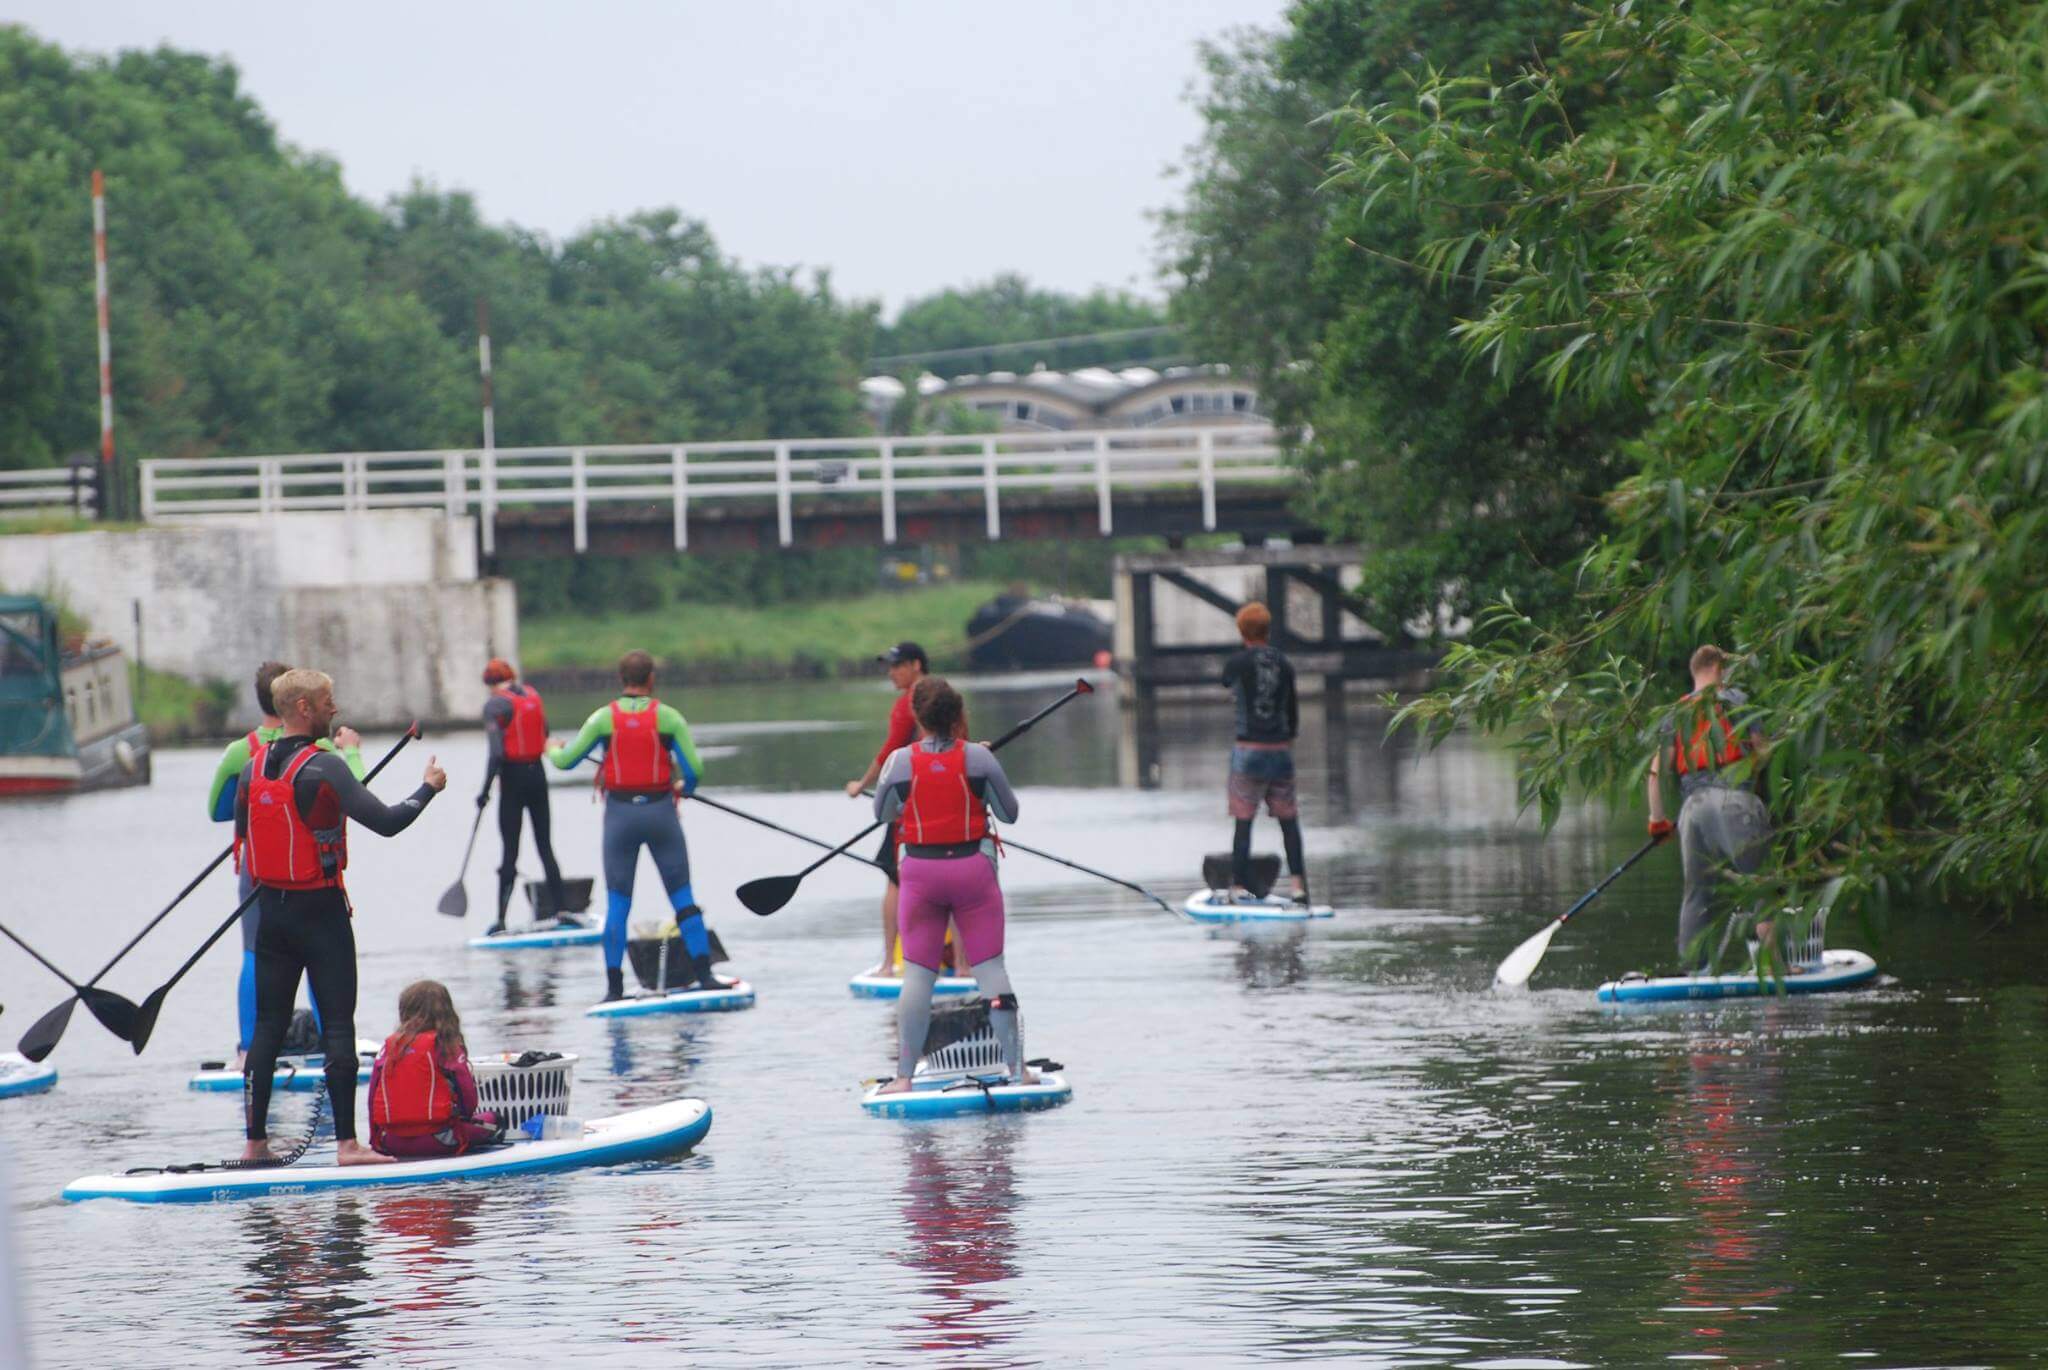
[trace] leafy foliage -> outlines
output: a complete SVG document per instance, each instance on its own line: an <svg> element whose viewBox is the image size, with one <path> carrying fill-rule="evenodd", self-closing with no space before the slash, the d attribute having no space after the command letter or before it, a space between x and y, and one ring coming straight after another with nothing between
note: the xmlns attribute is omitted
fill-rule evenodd
<svg viewBox="0 0 2048 1370"><path fill-rule="evenodd" d="M1550 816L1570 787L1619 788L1641 781L1655 725L1679 690L1684 656L1702 639L1737 650L1758 723L1775 741L1766 769L1780 852L1762 883L1787 904L1869 899L1922 875L1971 895L2021 906L2048 893L2048 650L2048 504L2048 354L2048 22L2037 8L1989 1L1842 6L1810 0L1715 0L1689 5L1627 2L1601 14L1549 64L1502 83L1471 75L1430 78L1410 98L1348 110L1339 188L1357 201L1480 221L1466 232L1439 231L1419 255L1439 282L1482 284L1461 341L1504 384L1535 380L1567 402L1640 405L1649 418L1607 503L1611 529L1578 563L1575 612L1548 622L1504 599L1449 661L1455 684L1406 711L1435 733L1464 722L1521 733L1528 795ZM1571 70L1646 88L1582 118L1573 113Z"/></svg>
<svg viewBox="0 0 2048 1370"><path fill-rule="evenodd" d="M911 373L924 370L946 377L998 369L1029 370L1041 363L1055 370L1094 365L1115 366L1160 359L1173 340L1156 335L1077 342L1056 347L1017 348L1005 344L1161 327L1165 312L1156 304L1119 292L1097 290L1081 298L1035 288L1022 276L1005 272L982 284L948 289L906 302L894 323L877 331L873 346L876 357L973 348L972 354L904 364Z"/></svg>

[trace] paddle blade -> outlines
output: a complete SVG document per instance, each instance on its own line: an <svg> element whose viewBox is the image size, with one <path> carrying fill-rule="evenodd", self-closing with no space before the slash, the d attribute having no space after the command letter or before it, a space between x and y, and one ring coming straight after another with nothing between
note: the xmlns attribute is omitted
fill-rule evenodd
<svg viewBox="0 0 2048 1370"><path fill-rule="evenodd" d="M118 994L88 985L81 990L81 996L94 1017L113 1034L123 1040L131 1040L139 1010L133 1002Z"/></svg>
<svg viewBox="0 0 2048 1370"><path fill-rule="evenodd" d="M760 916L770 915L782 908L794 894L800 883L799 878L792 876L764 877L739 886L737 894L741 902L751 911Z"/></svg>
<svg viewBox="0 0 2048 1370"><path fill-rule="evenodd" d="M137 1008L130 1038L134 1054L141 1054L151 1035L170 985L165 985L151 992Z"/></svg>
<svg viewBox="0 0 2048 1370"><path fill-rule="evenodd" d="M444 915L459 918L466 916L467 908L466 886L459 880L445 892L438 904L438 912Z"/></svg>
<svg viewBox="0 0 2048 1370"><path fill-rule="evenodd" d="M721 940L715 930L707 929L710 956L713 964L728 963L730 958Z"/></svg>
<svg viewBox="0 0 2048 1370"><path fill-rule="evenodd" d="M1517 947L1497 968L1494 983L1495 990L1512 990L1524 987L1545 954L1552 939L1564 920L1554 919L1539 932Z"/></svg>
<svg viewBox="0 0 2048 1370"><path fill-rule="evenodd" d="M31 1061L39 1062L45 1059L60 1041L78 1001L74 995L43 1015L24 1034L17 1045L20 1053Z"/></svg>

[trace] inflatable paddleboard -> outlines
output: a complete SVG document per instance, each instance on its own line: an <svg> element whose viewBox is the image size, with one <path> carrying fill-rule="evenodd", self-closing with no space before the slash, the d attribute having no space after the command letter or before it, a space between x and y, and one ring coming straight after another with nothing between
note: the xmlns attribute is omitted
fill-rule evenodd
<svg viewBox="0 0 2048 1370"><path fill-rule="evenodd" d="M1262 922L1301 922L1334 917L1335 909L1331 906L1318 904L1306 906L1294 904L1282 896L1271 894L1258 898L1230 901L1223 891L1204 889L1189 895L1183 905L1184 912L1197 921L1216 924Z"/></svg>
<svg viewBox="0 0 2048 1370"><path fill-rule="evenodd" d="M607 1017L624 1017L660 1014L715 1012L752 1008L756 999L753 987L745 980L736 980L729 988L718 990L695 990L641 994L594 1005L586 1010L586 1016Z"/></svg>
<svg viewBox="0 0 2048 1370"><path fill-rule="evenodd" d="M682 1099L586 1123L584 1136L543 1141L515 1140L505 1145L460 1156L365 1166L297 1165L255 1169L225 1169L214 1163L194 1168L154 1168L84 1177L65 1187L62 1197L72 1201L106 1198L145 1203L213 1202L240 1198L300 1194L330 1189L488 1179L651 1160L685 1152L702 1140L712 1124L711 1108L701 1099Z"/></svg>
<svg viewBox="0 0 2048 1370"><path fill-rule="evenodd" d="M857 997L891 1000L900 998L902 987L901 977L863 973L850 978L848 984L849 990ZM934 996L943 996L969 994L977 990L977 981L971 976L944 975L938 978L934 987Z"/></svg>
<svg viewBox="0 0 2048 1370"><path fill-rule="evenodd" d="M301 1055L280 1055L273 1076L273 1090L281 1092L317 1091L325 1088L325 1054L314 1053ZM188 1079L189 1089L210 1092L240 1092L243 1088L243 1074L226 1062L207 1062ZM359 1038L357 1083L367 1085L371 1068L382 1044L372 1040Z"/></svg>
<svg viewBox="0 0 2048 1370"><path fill-rule="evenodd" d="M1761 978L1752 970L1731 974L1630 978L1607 982L1598 987L1597 1000L1603 1003L1624 1003L1752 997L1779 992L1780 982L1774 978ZM1820 964L1783 976L1782 991L1795 995L1843 991L1861 987L1876 978L1879 969L1873 958L1861 951L1838 949L1824 952Z"/></svg>
<svg viewBox="0 0 2048 1370"><path fill-rule="evenodd" d="M36 1094L50 1090L57 1083L58 1073L56 1068L45 1063L32 1062L18 1052L0 1053L0 1099Z"/></svg>
<svg viewBox="0 0 2048 1370"><path fill-rule="evenodd" d="M861 1099L862 1107L872 1116L911 1119L937 1118L963 1115L1041 1110L1055 1107L1072 1099L1072 1089L1061 1073L1045 1072L1035 1084L1013 1085L1004 1074L915 1077L912 1091L882 1095L882 1082L870 1087Z"/></svg>
<svg viewBox="0 0 2048 1370"><path fill-rule="evenodd" d="M532 929L522 932L509 931L497 936L479 936L468 939L468 946L473 949L504 951L596 944L601 941L603 933L601 927Z"/></svg>

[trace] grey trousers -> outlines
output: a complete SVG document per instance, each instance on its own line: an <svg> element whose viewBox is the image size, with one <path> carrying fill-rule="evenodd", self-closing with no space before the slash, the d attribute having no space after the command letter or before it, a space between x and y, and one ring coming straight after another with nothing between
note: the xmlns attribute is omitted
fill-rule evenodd
<svg viewBox="0 0 2048 1370"><path fill-rule="evenodd" d="M1684 798L1677 822L1684 886L1677 941L1682 966L1689 954L1697 956L1691 964L1706 965L1712 948L1703 946L1696 954L1688 950L1712 920L1712 894L1725 869L1748 875L1760 868L1771 832L1765 803L1750 790L1707 786Z"/></svg>

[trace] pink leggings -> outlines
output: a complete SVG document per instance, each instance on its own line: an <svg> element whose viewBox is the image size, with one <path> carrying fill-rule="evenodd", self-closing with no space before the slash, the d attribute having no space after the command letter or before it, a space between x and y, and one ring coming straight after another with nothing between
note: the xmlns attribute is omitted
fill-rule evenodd
<svg viewBox="0 0 2048 1370"><path fill-rule="evenodd" d="M1004 901L993 862L980 852L966 857L942 858L903 856L899 864L899 940L905 960L937 972L940 965L948 918L957 924L967 967L1001 956L1004 944Z"/></svg>
<svg viewBox="0 0 2048 1370"><path fill-rule="evenodd" d="M488 1111L480 1111L473 1120L454 1120L437 1132L423 1136L395 1136L381 1129L373 1129L372 1148L391 1156L409 1158L432 1158L458 1155L489 1141L497 1134L495 1115Z"/></svg>

